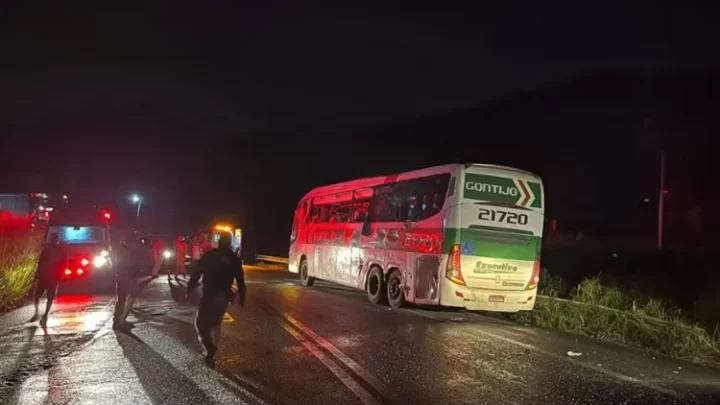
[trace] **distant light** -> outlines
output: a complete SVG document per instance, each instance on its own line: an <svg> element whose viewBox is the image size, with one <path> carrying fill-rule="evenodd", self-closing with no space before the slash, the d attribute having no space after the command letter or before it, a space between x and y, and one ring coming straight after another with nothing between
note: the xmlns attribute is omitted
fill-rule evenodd
<svg viewBox="0 0 720 405"><path fill-rule="evenodd" d="M103 214L104 218L109 220L110 218L111 220L111 214L108 212L104 212Z"/></svg>
<svg viewBox="0 0 720 405"><path fill-rule="evenodd" d="M615 258L619 257L618 256L618 254L616 253L612 253L612 257Z"/></svg>
<svg viewBox="0 0 720 405"><path fill-rule="evenodd" d="M168 258L172 257L172 252L168 250L166 250L163 252L163 256L167 259L170 259Z"/></svg>
<svg viewBox="0 0 720 405"><path fill-rule="evenodd" d="M65 194L61 197L65 200L69 199L67 198L69 197Z"/></svg>
<svg viewBox="0 0 720 405"><path fill-rule="evenodd" d="M41 211L45 210L45 207L42 205L41 205L37 208Z"/></svg>
<svg viewBox="0 0 720 405"><path fill-rule="evenodd" d="M650 202L650 199L649 198L645 198L644 197L643 202L646 203Z"/></svg>
<svg viewBox="0 0 720 405"><path fill-rule="evenodd" d="M138 203L141 199L141 197L139 195L135 194L134 193L131 197L132 201L136 203Z"/></svg>

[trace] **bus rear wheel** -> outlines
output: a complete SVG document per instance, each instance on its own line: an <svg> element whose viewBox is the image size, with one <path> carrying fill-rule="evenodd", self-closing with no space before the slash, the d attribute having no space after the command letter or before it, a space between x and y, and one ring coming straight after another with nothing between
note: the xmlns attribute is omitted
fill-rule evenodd
<svg viewBox="0 0 720 405"><path fill-rule="evenodd" d="M397 270L393 270L390 274L388 278L387 285L387 297L390 307L397 309L401 307L405 302L405 294L402 281L401 273Z"/></svg>
<svg viewBox="0 0 720 405"><path fill-rule="evenodd" d="M372 267L368 275L368 278L366 284L366 291L369 299L371 303L375 304L379 304L383 302L386 298L386 292L385 294L386 285L383 278L382 270L378 267Z"/></svg>
<svg viewBox="0 0 720 405"><path fill-rule="evenodd" d="M303 259L301 263L299 271L300 275L301 284L304 286L308 286L309 287L313 285L315 280L315 278L310 276L309 277L307 260Z"/></svg>

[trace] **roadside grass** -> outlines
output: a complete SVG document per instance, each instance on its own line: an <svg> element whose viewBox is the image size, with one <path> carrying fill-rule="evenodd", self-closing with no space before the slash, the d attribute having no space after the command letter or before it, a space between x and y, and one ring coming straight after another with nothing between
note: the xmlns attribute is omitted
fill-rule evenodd
<svg viewBox="0 0 720 405"><path fill-rule="evenodd" d="M24 228L6 220L0 222L0 312L14 307L23 301L32 286L34 271L41 249L41 240L35 234Z"/></svg>
<svg viewBox="0 0 720 405"><path fill-rule="evenodd" d="M281 271L288 271L287 269L287 265L259 261L257 262L252 264L252 266L263 268L268 270Z"/></svg>
<svg viewBox="0 0 720 405"><path fill-rule="evenodd" d="M607 341L644 349L663 355L709 365L720 366L720 331L717 326L713 334L709 333L706 329L691 321L678 309L674 308L659 300L642 297L632 297L618 289L602 285L599 277L583 280L569 295L568 299L558 298L559 292L564 290L560 279L546 276L542 283L534 310L510 315L511 319L521 323L568 332Z"/></svg>

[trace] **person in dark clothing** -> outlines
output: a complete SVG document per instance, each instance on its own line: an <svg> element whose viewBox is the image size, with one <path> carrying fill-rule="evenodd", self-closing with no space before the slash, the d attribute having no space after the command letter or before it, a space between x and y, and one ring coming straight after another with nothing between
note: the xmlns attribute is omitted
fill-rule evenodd
<svg viewBox="0 0 720 405"><path fill-rule="evenodd" d="M218 349L222 322L228 305L234 300L233 281L237 282L238 295L237 302L241 307L245 304L246 290L242 262L232 250L230 236L223 235L218 242L218 247L204 254L193 272L186 291L186 298L190 296L197 287L202 277L203 292L196 318L196 327L199 338L206 350L206 364L212 368L215 363L215 356Z"/></svg>
<svg viewBox="0 0 720 405"><path fill-rule="evenodd" d="M120 247L117 252L114 266L116 273L116 290L117 300L114 311L114 316L113 329L130 329L134 326L126 321L131 310L137 290L137 280L136 255L139 255L137 243L134 237L129 237Z"/></svg>
<svg viewBox="0 0 720 405"><path fill-rule="evenodd" d="M32 321L37 320L39 315L39 302L42 295L46 293L47 302L44 315L40 319L40 325L45 328L47 324L47 319L52 306L53 301L56 297L62 269L66 268L67 262L67 257L65 249L59 245L59 235L56 233L51 233L48 242L44 247L38 262L34 279L34 304L35 312Z"/></svg>

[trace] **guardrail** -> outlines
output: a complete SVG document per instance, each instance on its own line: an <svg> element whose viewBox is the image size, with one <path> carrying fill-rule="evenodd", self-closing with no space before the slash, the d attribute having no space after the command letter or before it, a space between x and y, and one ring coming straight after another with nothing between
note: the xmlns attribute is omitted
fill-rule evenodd
<svg viewBox="0 0 720 405"><path fill-rule="evenodd" d="M280 257L265 255L256 255L255 258L258 261L273 263L285 264L289 264L289 259L286 257Z"/></svg>

